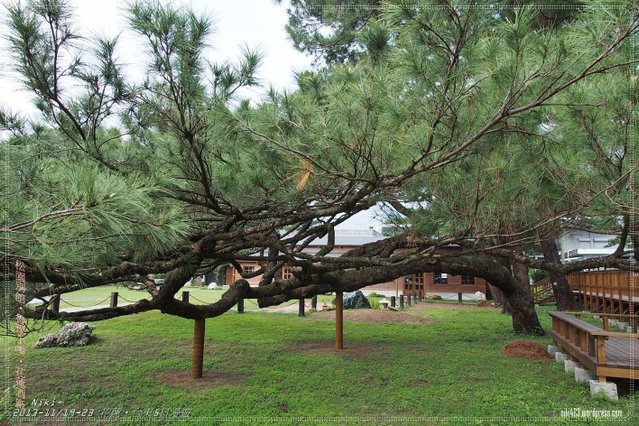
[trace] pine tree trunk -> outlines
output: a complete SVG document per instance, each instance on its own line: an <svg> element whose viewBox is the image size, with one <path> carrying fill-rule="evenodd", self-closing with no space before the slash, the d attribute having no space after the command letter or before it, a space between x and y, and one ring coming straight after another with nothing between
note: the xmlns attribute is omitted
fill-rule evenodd
<svg viewBox="0 0 639 426"><path fill-rule="evenodd" d="M506 296L503 291L499 288L491 285L491 292L493 292L494 297L497 302L501 305L501 309L503 314L512 315L512 308ZM512 268L510 260L503 258L498 258L497 261L505 268L510 271L512 271ZM505 242L506 240L501 241Z"/></svg>
<svg viewBox="0 0 639 426"><path fill-rule="evenodd" d="M527 265L516 262L509 262L504 259L504 264L509 263L512 274L513 290L507 292L503 292L511 311L513 328L516 332L524 334L543 335L544 333L535 310L535 306L529 282L528 269ZM520 246L515 246L514 250L520 253L524 252Z"/></svg>
<svg viewBox="0 0 639 426"><path fill-rule="evenodd" d="M551 271L550 276L553 291L557 305L557 310L562 311L573 311L579 309L579 305L571 289L565 274ZM552 233L547 238L540 241L543 254L546 261L558 264L560 264L561 260L559 255L554 233Z"/></svg>
<svg viewBox="0 0 639 426"><path fill-rule="evenodd" d="M529 289L523 289L518 282L516 289L511 292L505 293L506 298L512 309L512 320L513 328L516 332L524 334L543 335L544 333L534 307L534 301Z"/></svg>
<svg viewBox="0 0 639 426"><path fill-rule="evenodd" d="M527 334L542 335L544 333L535 310L535 306L530 284L527 265L519 262L512 262L513 279L515 284L516 290L513 294L507 296L512 309L512 315L513 327L516 332ZM516 246L514 250L523 255L523 250L521 246Z"/></svg>
<svg viewBox="0 0 639 426"><path fill-rule="evenodd" d="M500 305L502 313L505 314L510 315L512 311L507 299L502 290L488 283L490 291L496 304Z"/></svg>

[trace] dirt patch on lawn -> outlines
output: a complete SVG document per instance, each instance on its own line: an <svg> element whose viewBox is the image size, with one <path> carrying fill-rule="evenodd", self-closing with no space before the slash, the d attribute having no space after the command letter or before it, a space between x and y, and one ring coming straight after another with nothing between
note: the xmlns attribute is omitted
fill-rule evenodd
<svg viewBox="0 0 639 426"><path fill-rule="evenodd" d="M402 312L392 311L393 310L358 309L351 309L347 310L344 310L344 321L379 323L417 324L427 324L436 322L431 319L421 317ZM313 318L326 319L335 321L335 311L321 311L313 314Z"/></svg>
<svg viewBox="0 0 639 426"><path fill-rule="evenodd" d="M509 343L502 348L502 353L506 356L513 356L536 361L549 360L551 357L543 346L539 343L531 340L519 339Z"/></svg>
<svg viewBox="0 0 639 426"><path fill-rule="evenodd" d="M241 374L225 372L204 372L202 378L195 379L191 377L191 372L187 370L180 370L161 373L159 376L161 381L169 387L186 388L216 386L230 384L237 384L242 382L245 378L245 376Z"/></svg>
<svg viewBox="0 0 639 426"><path fill-rule="evenodd" d="M411 311L415 311L417 312L434 308L442 309L461 310L476 309L477 305L475 304L467 304L469 303L460 304L452 302L430 302L426 303L419 303L408 308Z"/></svg>
<svg viewBox="0 0 639 426"><path fill-rule="evenodd" d="M286 345L286 349L292 351L299 351L314 355L318 355L322 356L331 353L335 355L344 355L351 356L355 358L368 358L380 354L388 354L390 349L386 343L364 342L344 342L344 348L340 350L336 349L334 340L325 342L310 342Z"/></svg>

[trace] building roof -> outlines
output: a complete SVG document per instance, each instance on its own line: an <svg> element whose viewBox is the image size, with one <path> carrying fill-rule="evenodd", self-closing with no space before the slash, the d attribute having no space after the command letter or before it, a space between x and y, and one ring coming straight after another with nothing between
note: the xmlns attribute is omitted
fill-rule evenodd
<svg viewBox="0 0 639 426"><path fill-rule="evenodd" d="M373 230L336 230L335 237L335 246L360 246L366 244L371 243L385 239L387 237ZM328 242L328 236L315 239L309 245L309 247L313 247L326 246Z"/></svg>

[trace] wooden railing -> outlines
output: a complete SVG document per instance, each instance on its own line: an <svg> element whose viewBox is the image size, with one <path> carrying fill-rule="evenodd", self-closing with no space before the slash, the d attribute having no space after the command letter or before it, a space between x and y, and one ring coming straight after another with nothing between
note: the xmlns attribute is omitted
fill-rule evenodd
<svg viewBox="0 0 639 426"><path fill-rule="evenodd" d="M573 273L567 276L568 281L573 291L577 292L584 309L593 312L609 313L621 318L622 314L631 313L630 306L639 304L639 274L620 270L605 270L603 271L593 271Z"/></svg>
<svg viewBox="0 0 639 426"><path fill-rule="evenodd" d="M605 270L601 271L591 271L571 273L567 277L569 284L574 290L587 291L591 290L593 291L597 290L620 296L639 296L639 273L631 273L630 271L616 270Z"/></svg>
<svg viewBox="0 0 639 426"><path fill-rule="evenodd" d="M538 281L531 285L531 292L533 296L534 302L537 304L542 304L554 298L552 283L550 277L546 277Z"/></svg>
<svg viewBox="0 0 639 426"><path fill-rule="evenodd" d="M607 331L609 315L573 312L549 312L552 319L552 337L554 344L560 346L562 350L570 354L572 358L578 360L584 366L594 372L599 377L600 381L605 381L607 377L620 377L627 378L631 377L633 367L636 361L633 357L635 352L631 348L633 341L623 344L626 339L639 340L639 334L633 333L620 333ZM582 320L582 315L598 315L602 317L604 329ZM628 321L634 324L639 320L639 315L623 315Z"/></svg>

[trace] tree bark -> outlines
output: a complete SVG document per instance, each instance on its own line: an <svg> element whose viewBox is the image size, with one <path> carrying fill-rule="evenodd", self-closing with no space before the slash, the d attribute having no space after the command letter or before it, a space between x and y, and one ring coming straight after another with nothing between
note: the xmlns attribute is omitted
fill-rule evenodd
<svg viewBox="0 0 639 426"><path fill-rule="evenodd" d="M513 291L504 293L512 310L512 320L513 328L516 332L524 334L543 335L544 331L540 323L534 307L534 300L529 290L523 289L518 286Z"/></svg>
<svg viewBox="0 0 639 426"><path fill-rule="evenodd" d="M562 311L573 311L579 309L578 303L573 294L565 274L554 271L549 271L553 291L557 305L557 310ZM552 262L561 263L557 245L555 238L555 234L553 233L540 240L540 243L544 257L547 261Z"/></svg>
<svg viewBox="0 0 639 426"><path fill-rule="evenodd" d="M496 302L498 302L501 307L502 314L511 315L512 313L512 309L504 292L501 288L496 287L495 285L489 284L492 293ZM502 265L507 271L512 271L512 265L510 260L506 258L497 258L498 263Z"/></svg>
<svg viewBox="0 0 639 426"><path fill-rule="evenodd" d="M511 262L514 287L513 291L506 293L505 294L510 306L514 330L519 333L541 335L545 334L544 333L535 310L534 301L531 290L529 281L528 268L526 264L518 262ZM516 246L515 251L523 255L523 250L521 246Z"/></svg>
<svg viewBox="0 0 639 426"><path fill-rule="evenodd" d="M494 301L501 306L501 312L504 314L510 315L512 311L507 299L502 290L496 287L491 284L489 284L491 295L492 293Z"/></svg>

